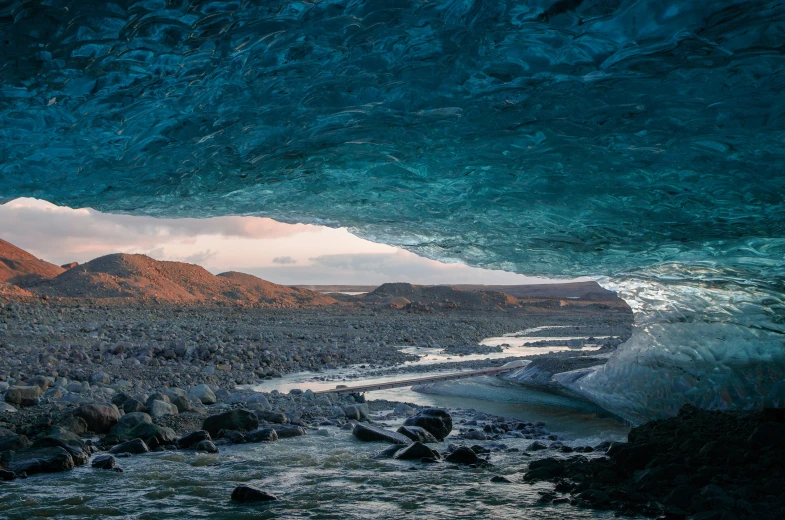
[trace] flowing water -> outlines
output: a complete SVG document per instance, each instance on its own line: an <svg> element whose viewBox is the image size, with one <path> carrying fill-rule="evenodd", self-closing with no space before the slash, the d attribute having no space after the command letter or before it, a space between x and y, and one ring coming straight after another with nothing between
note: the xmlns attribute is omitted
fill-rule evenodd
<svg viewBox="0 0 785 520"><path fill-rule="evenodd" d="M473 518L562 519L614 518L612 513L577 509L569 505L538 505L539 491L548 491L552 486L546 483L531 485L520 482L529 459L518 453L496 452L491 456L492 468L480 469L460 468L447 463L433 464L372 458L387 444L358 442L348 431L328 426L329 436L312 435L270 443L222 447L218 455L195 454L191 452L151 453L118 460L125 472L115 473L84 467L65 473L35 476L0 485L0 518L11 520L38 518L125 518L142 520L307 518L312 519L396 519L406 516L434 519ZM576 399L526 389L494 376L433 384L426 394L407 388L372 392L368 397L452 408L474 409L485 413L548 423L547 427L573 444L592 445L604 440L624 438L627 430L621 422L592 405ZM285 392L292 388L333 388L336 382L318 381L315 377L337 378L353 369L341 369L318 374L301 373L262 383L257 390ZM283 498L278 502L260 505L236 505L229 500L232 489L243 482L259 486ZM503 439L505 446L522 450L532 441L523 439ZM490 483L493 475L507 476L513 484ZM492 441L470 441L493 447ZM401 421L386 423L395 429ZM436 446L442 452L449 441Z"/></svg>

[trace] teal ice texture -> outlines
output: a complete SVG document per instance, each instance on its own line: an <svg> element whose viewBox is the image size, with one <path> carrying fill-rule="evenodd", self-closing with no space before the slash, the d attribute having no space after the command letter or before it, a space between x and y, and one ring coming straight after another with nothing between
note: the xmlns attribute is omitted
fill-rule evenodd
<svg viewBox="0 0 785 520"><path fill-rule="evenodd" d="M638 326L633 338L605 370L565 383L630 419L666 415L687 400L711 407L785 405L785 306L785 6L779 1L740 0L318 1L0 1L0 202L27 195L74 207L160 216L264 215L284 221L346 226L361 236L401 246L427 256L528 273L562 276L597 273L637 306ZM630 378L643 389L629 389Z"/></svg>

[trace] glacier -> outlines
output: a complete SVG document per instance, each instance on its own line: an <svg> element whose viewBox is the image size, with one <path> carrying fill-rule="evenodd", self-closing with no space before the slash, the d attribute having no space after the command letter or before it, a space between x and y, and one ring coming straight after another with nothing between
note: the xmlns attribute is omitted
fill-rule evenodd
<svg viewBox="0 0 785 520"><path fill-rule="evenodd" d="M605 286L617 289L636 309L636 326L632 337L604 368L563 383L633 422L671 415L685 402L716 408L785 406L785 244L785 6L777 0L688 0L233 0L114 0L7 0L0 4L0 203L25 195L73 207L168 217L252 215L346 227L359 236L405 248L428 257L536 275L597 275Z"/></svg>

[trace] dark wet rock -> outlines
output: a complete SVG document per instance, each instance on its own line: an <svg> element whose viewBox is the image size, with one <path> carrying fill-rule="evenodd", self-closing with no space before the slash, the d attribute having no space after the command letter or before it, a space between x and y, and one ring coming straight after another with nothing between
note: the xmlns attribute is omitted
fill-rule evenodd
<svg viewBox="0 0 785 520"><path fill-rule="evenodd" d="M276 432L279 439L295 437L306 435L307 433L306 429L300 426L294 425L272 425L272 429Z"/></svg>
<svg viewBox="0 0 785 520"><path fill-rule="evenodd" d="M26 448L10 453L6 462L8 470L18 475L23 472L29 475L40 473L49 473L66 471L75 468L74 460L67 450L58 446L53 447L32 447Z"/></svg>
<svg viewBox="0 0 785 520"><path fill-rule="evenodd" d="M117 445L110 449L110 453L115 454L121 454L125 453L132 454L137 454L146 453L150 451L148 446L141 438L137 438Z"/></svg>
<svg viewBox="0 0 785 520"><path fill-rule="evenodd" d="M503 476L499 476L497 475L498 476L493 476L490 480L490 482L495 483L512 483L512 481L507 478Z"/></svg>
<svg viewBox="0 0 785 520"><path fill-rule="evenodd" d="M14 472L2 469L0 469L0 481L11 481L15 479L16 478L16 474Z"/></svg>
<svg viewBox="0 0 785 520"><path fill-rule="evenodd" d="M196 444L195 449L196 451L209 453L211 454L215 454L219 451L215 444L209 440L203 440Z"/></svg>
<svg viewBox="0 0 785 520"><path fill-rule="evenodd" d="M114 405L100 404L85 404L75 409L71 412L74 416L82 418L87 424L89 431L100 434L109 432L111 428L120 420L120 413Z"/></svg>
<svg viewBox="0 0 785 520"><path fill-rule="evenodd" d="M392 444L407 445L412 443L412 440L402 434L390 431L383 428L361 423L357 423L351 433L362 442L387 442Z"/></svg>
<svg viewBox="0 0 785 520"><path fill-rule="evenodd" d="M397 432L404 435L414 441L425 443L434 443L439 441L427 430L421 427L415 426L402 426L398 428Z"/></svg>
<svg viewBox="0 0 785 520"><path fill-rule="evenodd" d="M188 449L202 441L206 440L208 441L212 441L210 434L204 430L199 430L190 433L177 440L176 445L181 449Z"/></svg>
<svg viewBox="0 0 785 520"><path fill-rule="evenodd" d="M227 430L232 430L251 431L257 428L259 424L259 420L255 414L247 409L237 408L223 413L208 417L203 421L202 429L207 431L213 436L217 435L218 431L222 429Z"/></svg>
<svg viewBox="0 0 785 520"><path fill-rule="evenodd" d="M259 420L269 423L280 424L285 424L289 422L287 416L282 412L276 412L264 410L256 410L255 413Z"/></svg>
<svg viewBox="0 0 785 520"><path fill-rule="evenodd" d="M32 445L28 438L24 435L19 435L13 434L0 437L0 453L7 451L15 451Z"/></svg>
<svg viewBox="0 0 785 520"><path fill-rule="evenodd" d="M60 447L67 451L72 458L75 466L80 466L86 463L90 455L90 451L86 443L78 436L72 432L57 426L52 426L46 432L39 435L32 443L31 448L41 448Z"/></svg>
<svg viewBox="0 0 785 520"><path fill-rule="evenodd" d="M443 409L434 408L424 410L417 414L406 419L403 426L417 426L423 428L432 434L437 440L442 440L448 436L452 430L452 418L448 412Z"/></svg>
<svg viewBox="0 0 785 520"><path fill-rule="evenodd" d="M66 429L72 432L77 435L83 435L87 433L89 429L87 424L85 420L80 417L72 415L67 415L58 420L58 426Z"/></svg>
<svg viewBox="0 0 785 520"><path fill-rule="evenodd" d="M470 440L487 440L488 438L487 434L484 432L476 430L472 430L463 434L463 438Z"/></svg>
<svg viewBox="0 0 785 520"><path fill-rule="evenodd" d="M95 457L91 464L92 467L97 469L108 470L114 469L116 466L116 460L114 456L106 454Z"/></svg>
<svg viewBox="0 0 785 520"><path fill-rule="evenodd" d="M478 463L479 460L476 453L470 447L461 446L454 450L445 457L446 462L465 465L474 464Z"/></svg>
<svg viewBox="0 0 785 520"><path fill-rule="evenodd" d="M244 440L246 442L252 443L263 442L273 442L278 440L279 436L275 429L262 427L252 431L246 434Z"/></svg>
<svg viewBox="0 0 785 520"><path fill-rule="evenodd" d="M152 444L152 439L156 440L157 444L164 445L175 443L177 438L175 431L170 428L145 422L141 422L129 430L125 431L120 436L114 435L108 436L103 440L110 443L115 442L122 442L139 438L144 440L148 445Z"/></svg>
<svg viewBox="0 0 785 520"><path fill-rule="evenodd" d="M133 398L128 398L130 399L125 400L122 406L123 411L127 414L138 412L145 412L146 408L143 403Z"/></svg>
<svg viewBox="0 0 785 520"><path fill-rule="evenodd" d="M234 430L225 430L221 429L217 434L216 439L220 440L227 441L232 444L241 444L246 442L246 435L241 432ZM276 437L277 440L277 434Z"/></svg>
<svg viewBox="0 0 785 520"><path fill-rule="evenodd" d="M33 406L38 404L43 391L41 387L37 385L32 385L28 386L12 386L6 391L5 398L5 402L13 405L22 406Z"/></svg>
<svg viewBox="0 0 785 520"><path fill-rule="evenodd" d="M424 458L438 459L442 458L439 453L420 442L415 442L403 448L395 453L394 458L401 460L416 460Z"/></svg>
<svg viewBox="0 0 785 520"><path fill-rule="evenodd" d="M172 399L171 404L177 407L178 413L182 413L187 412L193 410L193 406L188 398L183 396L179 396Z"/></svg>
<svg viewBox="0 0 785 520"><path fill-rule="evenodd" d="M114 434L121 435L125 434L138 425L143 423L152 424L152 417L146 413L140 412L131 412L133 413L128 413L120 418L117 423L111 428L110 432Z"/></svg>
<svg viewBox="0 0 785 520"><path fill-rule="evenodd" d="M381 451L374 454L373 458L378 459L386 459L393 458L397 452L403 449L401 444L397 444L390 446Z"/></svg>
<svg viewBox="0 0 785 520"><path fill-rule="evenodd" d="M544 443L540 441L534 441L527 446L526 451L539 451L548 449L548 446Z"/></svg>
<svg viewBox="0 0 785 520"><path fill-rule="evenodd" d="M242 503L263 502L279 500L278 497L256 487L248 485L239 485L232 491L231 499L236 502Z"/></svg>

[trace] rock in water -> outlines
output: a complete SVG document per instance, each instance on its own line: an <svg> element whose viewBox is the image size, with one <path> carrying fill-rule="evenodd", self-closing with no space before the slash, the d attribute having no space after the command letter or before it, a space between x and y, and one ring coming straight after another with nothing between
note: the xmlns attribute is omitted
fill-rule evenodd
<svg viewBox="0 0 785 520"><path fill-rule="evenodd" d="M278 497L253 486L247 485L242 485L235 488L232 493L231 498L233 501L241 503L261 502L280 500Z"/></svg>
<svg viewBox="0 0 785 520"><path fill-rule="evenodd" d="M444 458L448 462L466 465L478 463L478 458L475 452L471 449L462 445L456 449Z"/></svg>
<svg viewBox="0 0 785 520"><path fill-rule="evenodd" d="M302 427L294 425L273 425L272 427L275 431L279 439L286 438L301 436L306 435L307 431Z"/></svg>
<svg viewBox="0 0 785 520"><path fill-rule="evenodd" d="M13 386L8 389L5 396L5 401L10 404L22 406L32 406L37 405L42 394L41 386L33 385L31 386Z"/></svg>
<svg viewBox="0 0 785 520"><path fill-rule="evenodd" d="M439 441L428 431L423 428L416 426L402 426L396 431L402 434L414 441L417 441L423 443L435 443Z"/></svg>
<svg viewBox="0 0 785 520"><path fill-rule="evenodd" d="M31 445L31 443L28 438L24 435L19 435L13 434L0 437L0 453L8 451L16 451L23 448L27 447Z"/></svg>
<svg viewBox="0 0 785 520"><path fill-rule="evenodd" d="M145 453L149 451L149 449L145 442L142 439L138 438L136 439L119 444L110 449L110 453L115 454L127 453L130 454L138 454Z"/></svg>
<svg viewBox="0 0 785 520"><path fill-rule="evenodd" d="M286 416L283 412L275 412L264 410L258 410L255 412L260 421L264 421L270 423L280 424L284 424L288 422L288 418Z"/></svg>
<svg viewBox="0 0 785 520"><path fill-rule="evenodd" d="M264 442L272 442L277 441L279 437L275 429L269 428L260 428L250 432L245 436L244 441L249 443Z"/></svg>
<svg viewBox="0 0 785 520"><path fill-rule="evenodd" d="M420 442L415 442L410 445L399 450L394 456L395 459L404 460L418 460L424 458L440 459L441 457L437 451L433 450Z"/></svg>
<svg viewBox="0 0 785 520"><path fill-rule="evenodd" d="M220 429L229 430L238 430L251 431L257 428L259 423L257 416L252 412L242 408L238 408L220 414L211 416L206 418L203 423L202 429L210 433L211 436L216 437Z"/></svg>
<svg viewBox="0 0 785 520"><path fill-rule="evenodd" d="M11 454L8 459L7 464L8 469L17 475L24 472L30 475L38 473L48 473L65 471L73 469L75 466L74 460L67 450L61 447L54 447L36 448L32 447L22 449Z"/></svg>
<svg viewBox="0 0 785 520"><path fill-rule="evenodd" d="M79 407L72 411L72 415L82 418L86 423L90 431L101 434L109 432L112 426L118 423L120 416L118 409L114 405L100 404L87 404Z"/></svg>
<svg viewBox="0 0 785 520"><path fill-rule="evenodd" d="M355 426L352 432L353 435L360 440L366 442L387 442L392 444L405 445L411 444L413 441L404 435L378 427L366 424L358 423Z"/></svg>
<svg viewBox="0 0 785 520"><path fill-rule="evenodd" d="M104 454L96 457L92 462L92 467L98 469L106 470L110 470L116 467L116 459L112 455Z"/></svg>
<svg viewBox="0 0 785 520"><path fill-rule="evenodd" d="M0 481L10 481L15 479L16 477L15 473L6 470L0 469Z"/></svg>
<svg viewBox="0 0 785 520"><path fill-rule="evenodd" d="M186 449L191 447L205 440L212 441L210 434L204 430L198 430L200 431L195 431L188 434L177 440L177 444L178 448L182 449Z"/></svg>
<svg viewBox="0 0 785 520"><path fill-rule="evenodd" d="M423 428L432 434L436 439L441 440L448 436L452 429L452 419L449 413L442 409L433 408L424 410L416 415L406 419L403 426L415 426Z"/></svg>
<svg viewBox="0 0 785 520"><path fill-rule="evenodd" d="M218 448L210 440L204 440L197 443L195 447L196 451L204 452L212 454L218 453Z"/></svg>

